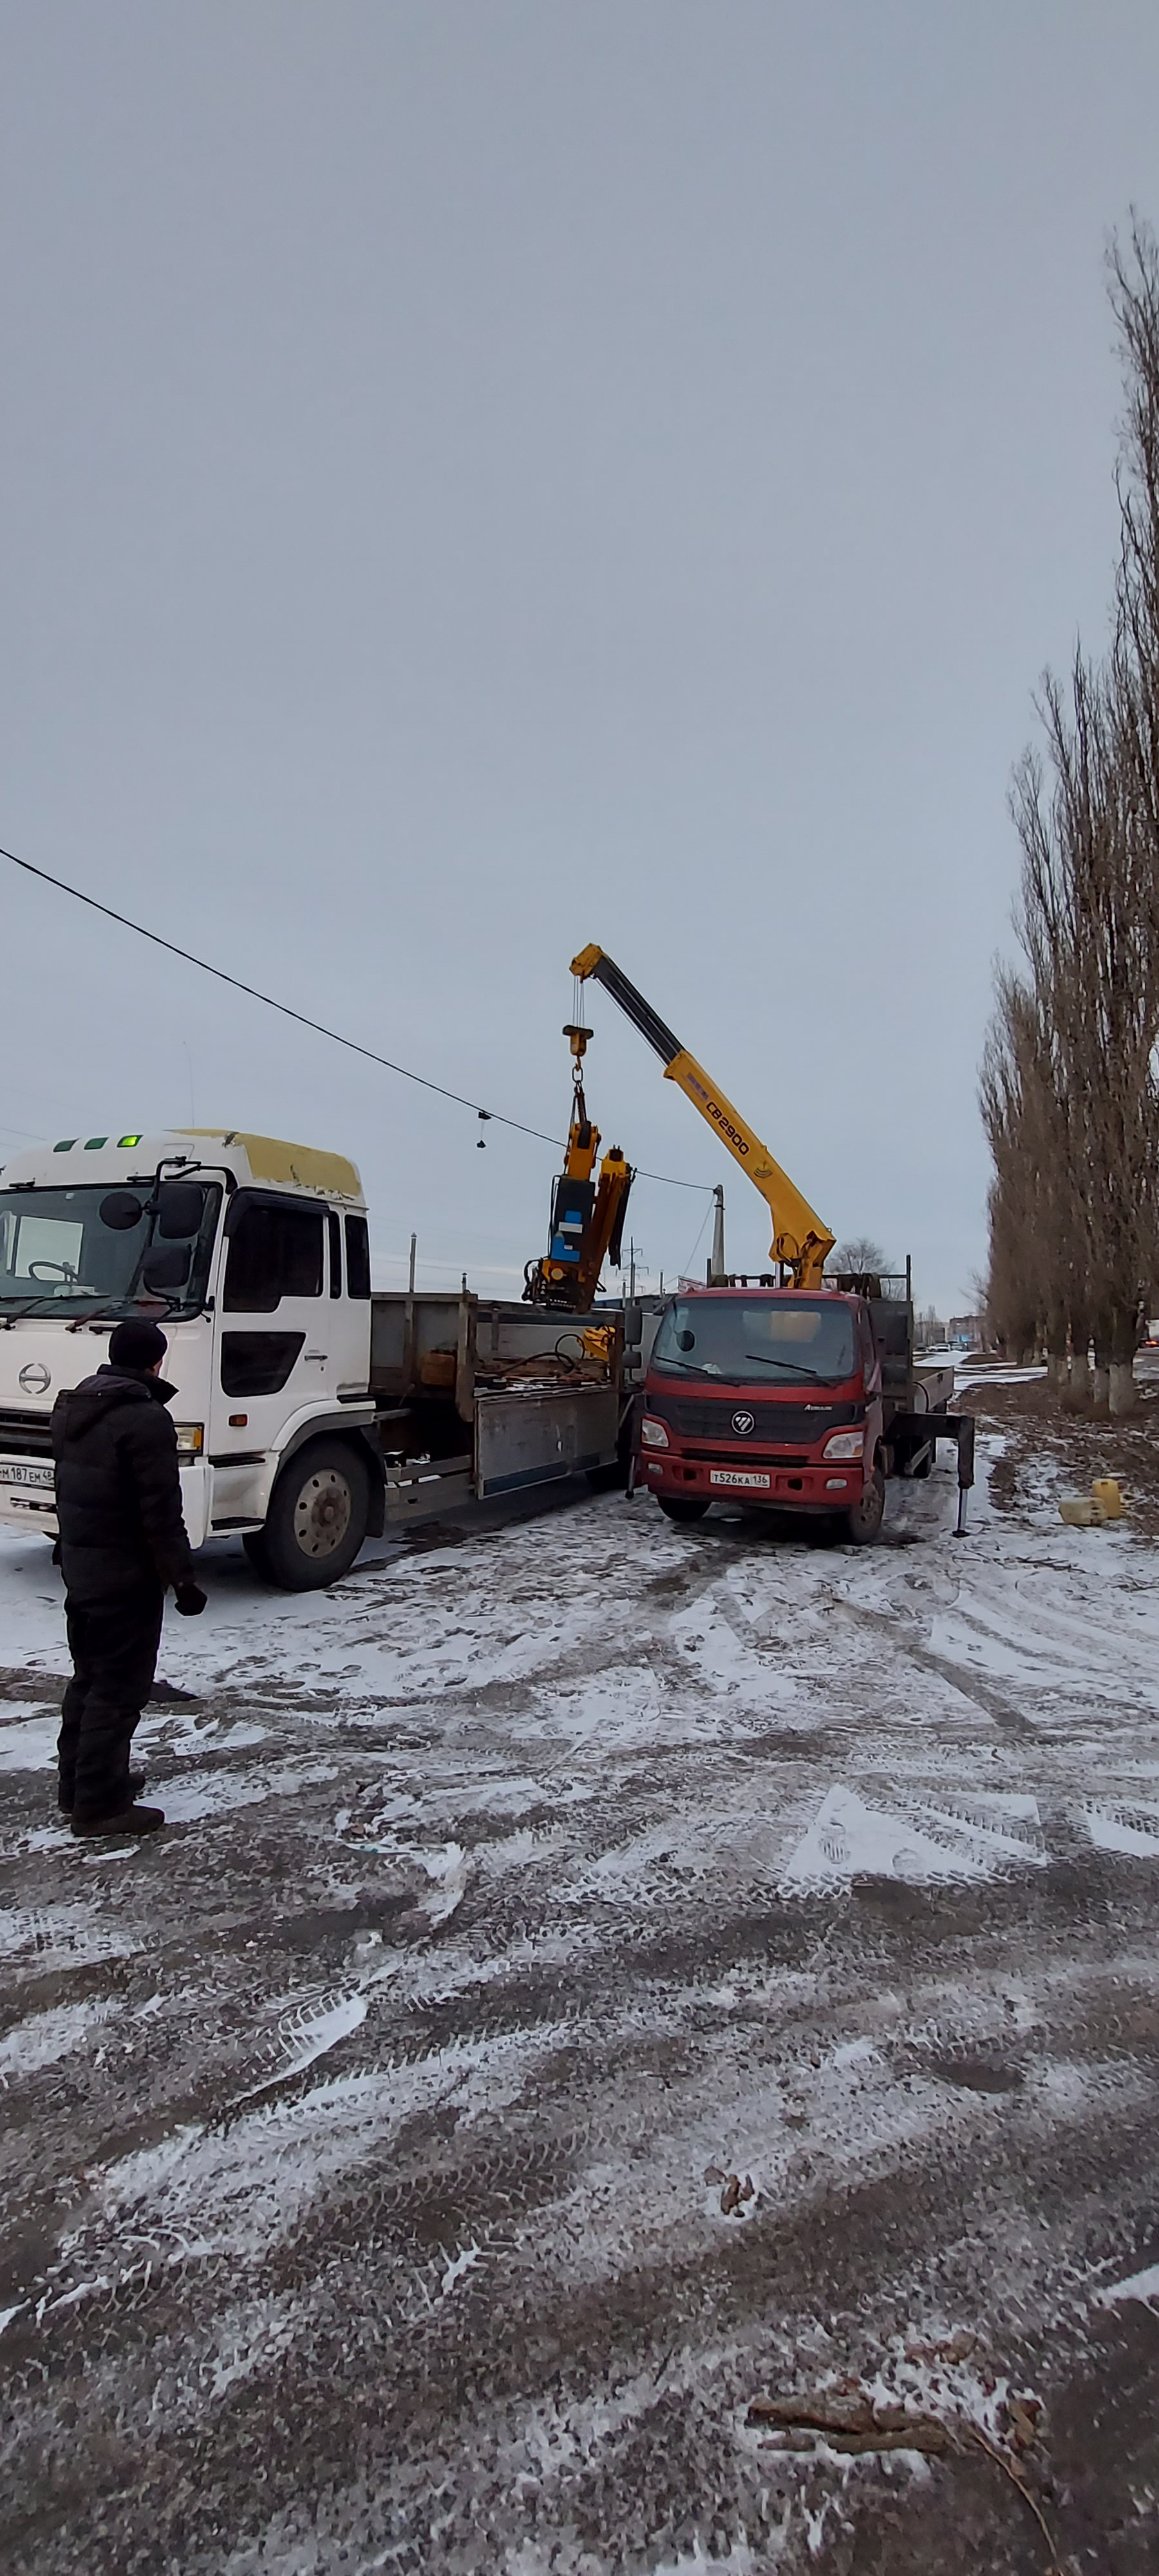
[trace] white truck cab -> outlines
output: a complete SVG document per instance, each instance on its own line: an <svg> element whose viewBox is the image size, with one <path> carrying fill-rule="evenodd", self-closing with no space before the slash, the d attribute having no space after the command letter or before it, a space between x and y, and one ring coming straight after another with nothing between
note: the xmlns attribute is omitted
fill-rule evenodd
<svg viewBox="0 0 1159 2576"><path fill-rule="evenodd" d="M356 1554L366 1532L373 1479L363 1442L376 1414L370 1394L371 1288L367 1220L358 1171L339 1155L232 1130L190 1131L73 1137L12 1159L0 1172L0 1523L56 1534L49 1424L54 1400L105 1362L111 1330L127 1315L148 1315L169 1337L163 1373L178 1390L170 1408L177 1430L186 1525L195 1548L214 1532L239 1532L274 1580L330 1582ZM301 1476L281 1473L300 1454Z"/></svg>

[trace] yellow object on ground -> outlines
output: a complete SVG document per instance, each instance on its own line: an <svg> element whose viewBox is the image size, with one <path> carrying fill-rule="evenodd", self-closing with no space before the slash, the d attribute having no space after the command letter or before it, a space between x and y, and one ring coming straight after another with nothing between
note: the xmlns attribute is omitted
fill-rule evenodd
<svg viewBox="0 0 1159 2576"><path fill-rule="evenodd" d="M1083 1527L1100 1525L1125 1517L1125 1501L1116 1478L1093 1479L1091 1495L1063 1499L1059 1504L1060 1516L1067 1525Z"/></svg>

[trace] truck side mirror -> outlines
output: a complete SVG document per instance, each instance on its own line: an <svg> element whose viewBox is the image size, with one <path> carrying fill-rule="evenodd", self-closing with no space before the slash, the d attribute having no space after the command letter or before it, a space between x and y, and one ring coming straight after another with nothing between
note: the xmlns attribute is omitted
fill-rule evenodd
<svg viewBox="0 0 1159 2576"><path fill-rule="evenodd" d="M186 1285L189 1274L192 1255L191 1246L175 1243L155 1247L147 1256L142 1269L142 1284L147 1291L163 1292Z"/></svg>
<svg viewBox="0 0 1159 2576"><path fill-rule="evenodd" d="M161 1183L158 1194L158 1235L165 1241L185 1241L199 1233L204 1209L204 1192L198 1184L180 1180L168 1180Z"/></svg>
<svg viewBox="0 0 1159 2576"><path fill-rule="evenodd" d="M103 1225L113 1231L130 1231L139 1224L144 1213L142 1202L131 1190L119 1189L109 1193L100 1202L99 1215Z"/></svg>

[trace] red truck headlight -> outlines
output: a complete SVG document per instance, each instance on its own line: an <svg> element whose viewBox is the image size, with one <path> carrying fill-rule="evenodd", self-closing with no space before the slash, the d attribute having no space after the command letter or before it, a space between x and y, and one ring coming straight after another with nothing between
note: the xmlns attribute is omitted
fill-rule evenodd
<svg viewBox="0 0 1159 2576"><path fill-rule="evenodd" d="M864 1444L864 1433L861 1428L832 1432L826 1440L822 1454L825 1461L853 1461L861 1456Z"/></svg>
<svg viewBox="0 0 1159 2576"><path fill-rule="evenodd" d="M665 1449L669 1447L669 1438L667 1429L664 1423L652 1417L644 1416L641 1426L641 1440L643 1446Z"/></svg>

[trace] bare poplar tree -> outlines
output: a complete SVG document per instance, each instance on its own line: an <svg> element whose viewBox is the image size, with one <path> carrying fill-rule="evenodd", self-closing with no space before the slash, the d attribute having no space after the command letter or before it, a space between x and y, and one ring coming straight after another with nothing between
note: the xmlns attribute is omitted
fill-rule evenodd
<svg viewBox="0 0 1159 2576"><path fill-rule="evenodd" d="M1039 703L1046 757L1028 751L1015 774L1011 806L1023 853L1017 930L1025 961L1019 974L1000 973L981 1079L981 1105L995 1167L991 1193L991 1295L998 1331L1024 1344L1032 1315L1057 1378L1072 1359L1083 1372L1089 1339L1095 1345L1096 1391L1122 1412L1134 1402L1133 1358L1159 1260L1159 1096L1155 1058L1159 1027L1159 252L1150 231L1134 219L1127 249L1115 242L1110 255L1111 294L1124 356L1126 400L1118 478L1122 531L1111 653L1098 669L1077 653L1066 688L1048 673Z"/></svg>
<svg viewBox="0 0 1159 2576"><path fill-rule="evenodd" d="M1086 1351L1080 1306L1084 1282L1078 1261L1068 1182L1070 1161L1055 1051L1051 996L1028 980L1001 969L997 981L997 1007L984 1051L980 1102L995 1168L990 1194L991 1244L989 1292L993 1324L1008 1351L1025 1360L1041 1349L1057 1382L1065 1379L1071 1347Z"/></svg>
<svg viewBox="0 0 1159 2576"><path fill-rule="evenodd" d="M1124 721L1124 755L1130 766L1131 787L1147 829L1159 840L1159 249L1152 229L1133 211L1126 243L1115 236L1108 255L1110 298L1118 330L1124 377L1125 402L1116 481L1120 507L1120 555L1116 590L1115 683Z"/></svg>

